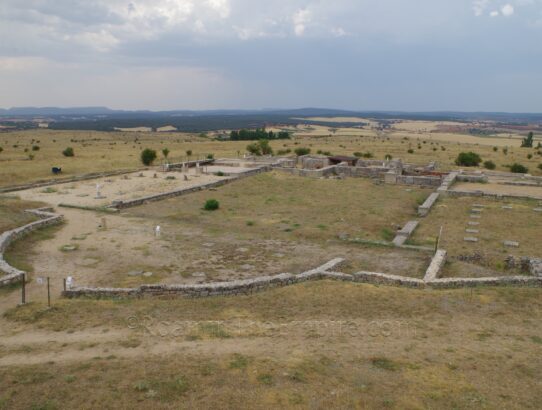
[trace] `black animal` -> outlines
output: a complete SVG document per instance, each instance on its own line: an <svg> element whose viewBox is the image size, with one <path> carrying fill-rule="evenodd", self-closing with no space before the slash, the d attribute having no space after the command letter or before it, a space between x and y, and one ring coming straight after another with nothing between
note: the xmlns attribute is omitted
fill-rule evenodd
<svg viewBox="0 0 542 410"><path fill-rule="evenodd" d="M62 169L57 167L52 167L52 173L56 175L61 173L62 171Z"/></svg>

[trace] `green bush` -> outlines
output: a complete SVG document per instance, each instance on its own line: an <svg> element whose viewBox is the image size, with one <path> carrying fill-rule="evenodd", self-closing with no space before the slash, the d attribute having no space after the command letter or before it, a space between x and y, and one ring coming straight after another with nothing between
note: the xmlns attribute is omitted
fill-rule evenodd
<svg viewBox="0 0 542 410"><path fill-rule="evenodd" d="M33 145L35 146L32 146L32 151L39 151L40 149L41 148L37 145Z"/></svg>
<svg viewBox="0 0 542 410"><path fill-rule="evenodd" d="M410 154L413 154L414 152L414 150L410 148L411 149L409 149L406 151Z"/></svg>
<svg viewBox="0 0 542 410"><path fill-rule="evenodd" d="M205 202L204 206L204 210L209 211L213 211L219 209L219 202L215 199L209 199Z"/></svg>
<svg viewBox="0 0 542 410"><path fill-rule="evenodd" d="M210 160L214 159L214 154L208 154L207 157L208 160Z"/></svg>
<svg viewBox="0 0 542 410"><path fill-rule="evenodd" d="M478 166L482 160L480 156L476 153L472 152L463 152L458 155L458 156L455 162L457 164L455 165L464 166Z"/></svg>
<svg viewBox="0 0 542 410"><path fill-rule="evenodd" d="M149 166L154 162L157 156L157 155L156 151L148 148L145 148L141 153L141 160L144 165Z"/></svg>
<svg viewBox="0 0 542 410"><path fill-rule="evenodd" d="M302 147L298 147L300 148L296 148L294 151L297 156L301 156L310 154L311 150L310 148Z"/></svg>
<svg viewBox="0 0 542 410"><path fill-rule="evenodd" d="M489 170L494 170L496 168L496 164L492 161L489 160L484 162L484 167Z"/></svg>
<svg viewBox="0 0 542 410"><path fill-rule="evenodd" d="M73 157L74 155L74 151L72 147L68 147L61 153L66 157Z"/></svg>
<svg viewBox="0 0 542 410"><path fill-rule="evenodd" d="M514 164L510 166L510 171L513 173L524 173L522 174L528 173L528 168L518 163L514 163Z"/></svg>
<svg viewBox="0 0 542 410"><path fill-rule="evenodd" d="M542 163L538 165L538 167L541 171L542 170Z"/></svg>

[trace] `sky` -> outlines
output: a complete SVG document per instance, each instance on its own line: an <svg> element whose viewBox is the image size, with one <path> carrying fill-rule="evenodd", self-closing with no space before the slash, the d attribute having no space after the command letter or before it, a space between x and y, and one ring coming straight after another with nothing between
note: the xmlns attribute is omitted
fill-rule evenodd
<svg viewBox="0 0 542 410"><path fill-rule="evenodd" d="M203 0L0 0L0 107L33 106L105 106L117 109L243 109L321 107L357 110L542 112L542 0Z"/></svg>

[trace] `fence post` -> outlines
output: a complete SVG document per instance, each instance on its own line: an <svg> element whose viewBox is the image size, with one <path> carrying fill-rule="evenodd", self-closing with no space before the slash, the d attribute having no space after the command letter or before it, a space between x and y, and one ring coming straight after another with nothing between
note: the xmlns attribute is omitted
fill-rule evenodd
<svg viewBox="0 0 542 410"><path fill-rule="evenodd" d="M66 278L63 278L63 291L66 291Z"/></svg>
<svg viewBox="0 0 542 410"><path fill-rule="evenodd" d="M26 301L26 291L25 287L26 283L26 275L24 272L22 275L22 280L21 299L21 304L24 305Z"/></svg>
<svg viewBox="0 0 542 410"><path fill-rule="evenodd" d="M51 278L47 277L47 293L48 301L48 305L49 309L51 307L50 294L50 279Z"/></svg>

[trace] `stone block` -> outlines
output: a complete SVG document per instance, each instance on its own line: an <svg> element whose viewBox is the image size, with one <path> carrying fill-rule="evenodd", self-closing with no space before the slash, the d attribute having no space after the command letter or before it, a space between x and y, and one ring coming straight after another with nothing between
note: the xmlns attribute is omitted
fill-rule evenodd
<svg viewBox="0 0 542 410"><path fill-rule="evenodd" d="M478 242L478 238L474 237L464 237L464 241L467 242L471 242L473 243Z"/></svg>
<svg viewBox="0 0 542 410"><path fill-rule="evenodd" d="M519 242L506 240L504 242L503 240L503 245L507 247L515 247L515 248L519 247Z"/></svg>
<svg viewBox="0 0 542 410"><path fill-rule="evenodd" d="M475 229L466 229L466 233L473 234L478 234L479 232L479 230Z"/></svg>

